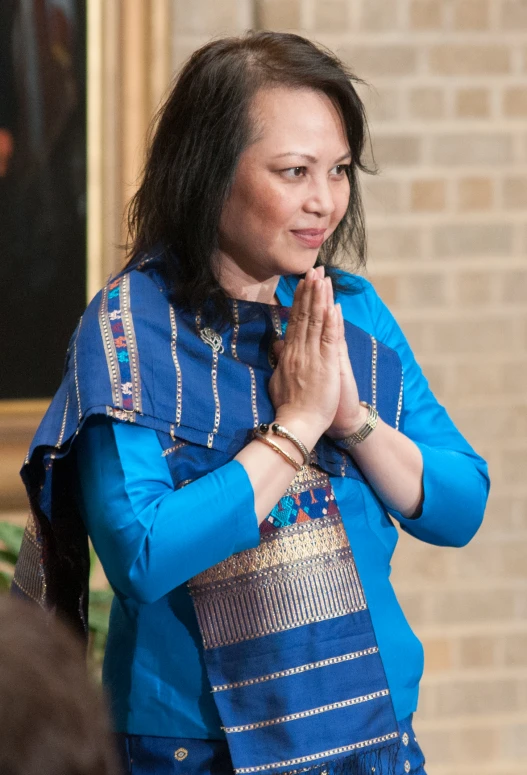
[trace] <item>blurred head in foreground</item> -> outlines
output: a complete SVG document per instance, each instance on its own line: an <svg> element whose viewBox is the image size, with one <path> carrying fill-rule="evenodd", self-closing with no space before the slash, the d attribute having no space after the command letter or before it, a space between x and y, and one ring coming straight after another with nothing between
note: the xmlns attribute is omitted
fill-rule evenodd
<svg viewBox="0 0 527 775"><path fill-rule="evenodd" d="M87 674L82 648L72 633L55 618L45 614L41 610L3 594L0 599L0 771L4 775L117 775L119 771L111 737L109 719L101 697Z"/></svg>

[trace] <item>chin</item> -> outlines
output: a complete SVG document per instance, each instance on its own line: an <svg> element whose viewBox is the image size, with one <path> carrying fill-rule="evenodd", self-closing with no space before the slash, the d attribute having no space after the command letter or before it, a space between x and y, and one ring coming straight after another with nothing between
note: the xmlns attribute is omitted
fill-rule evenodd
<svg viewBox="0 0 527 775"><path fill-rule="evenodd" d="M294 255L290 255L282 261L280 263L280 268L277 272L277 274L284 275L304 275L310 268L314 267L318 257L319 250L312 249L303 251Z"/></svg>

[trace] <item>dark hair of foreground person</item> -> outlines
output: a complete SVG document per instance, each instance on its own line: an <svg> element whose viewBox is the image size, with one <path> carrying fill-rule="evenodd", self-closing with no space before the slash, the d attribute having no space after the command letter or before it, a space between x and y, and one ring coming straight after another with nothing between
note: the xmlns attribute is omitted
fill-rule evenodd
<svg viewBox="0 0 527 775"><path fill-rule="evenodd" d="M320 252L317 263L327 266L329 275L339 253L354 256L356 268L365 264L366 240L363 208L357 170L373 173L362 158L368 129L363 105L353 85L363 83L332 53L297 35L287 33L249 32L245 36L212 41L194 53L183 68L152 126L149 150L140 187L131 201L128 213L130 263L135 263L139 254L161 241L172 246L177 259L169 252L165 268L173 289L176 302L194 310L210 299L224 319L230 316L226 295L218 282L214 264L220 217L242 153L258 136L258 118L250 115L251 103L257 91L277 86L318 90L326 94L338 108L342 118L352 156L349 172L350 196L346 214Z"/></svg>
<svg viewBox="0 0 527 775"><path fill-rule="evenodd" d="M88 676L82 646L64 624L37 608L7 595L1 595L0 601L0 775L118 775L120 771L114 749L107 712L99 692Z"/></svg>

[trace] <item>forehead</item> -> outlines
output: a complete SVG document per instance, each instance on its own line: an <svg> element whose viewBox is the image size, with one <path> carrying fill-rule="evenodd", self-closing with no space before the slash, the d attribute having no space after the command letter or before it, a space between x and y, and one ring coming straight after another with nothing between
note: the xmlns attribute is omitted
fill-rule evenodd
<svg viewBox="0 0 527 775"><path fill-rule="evenodd" d="M272 87L259 90L253 99L250 114L256 128L256 136L255 145L272 147L278 154L284 145L290 146L292 142L309 145L330 146L332 153L336 149L344 152L348 150L348 142L341 114L330 98L323 92L305 88Z"/></svg>

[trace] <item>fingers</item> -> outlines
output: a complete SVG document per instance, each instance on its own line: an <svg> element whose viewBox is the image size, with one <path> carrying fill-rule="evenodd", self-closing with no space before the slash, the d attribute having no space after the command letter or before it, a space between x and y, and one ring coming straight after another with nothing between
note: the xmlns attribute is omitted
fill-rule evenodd
<svg viewBox="0 0 527 775"><path fill-rule="evenodd" d="M307 347L320 352L320 339L326 323L326 312L334 307L333 289L331 279L324 274L324 266L308 270L304 280L299 281L295 294L284 341L288 345L294 343L301 348ZM340 323L337 315L335 319L338 333Z"/></svg>
<svg viewBox="0 0 527 775"><path fill-rule="evenodd" d="M297 316L302 300L305 288L305 280L301 279L297 285L295 292L292 306L284 339L285 342L289 343L294 339L296 331Z"/></svg>
<svg viewBox="0 0 527 775"><path fill-rule="evenodd" d="M312 301L307 324L306 347L310 348L312 352L318 354L320 351L320 340L325 320L325 315L327 307L326 296L326 291L324 281L317 276L314 283Z"/></svg>
<svg viewBox="0 0 527 775"><path fill-rule="evenodd" d="M316 287L317 283L321 283L316 272L311 268L306 274L305 279L300 281L303 285L299 296L295 295L286 332L285 341L287 345L296 342L299 346L303 347L306 341L312 312L312 307L316 291Z"/></svg>
<svg viewBox="0 0 527 775"><path fill-rule="evenodd" d="M334 359L338 358L338 317L334 306L325 309L325 314L324 323L320 338L320 349L321 355L325 361L329 363ZM335 361L337 365L338 369L338 361Z"/></svg>
<svg viewBox="0 0 527 775"><path fill-rule="evenodd" d="M337 314L338 319L339 339L346 341L345 340L345 335L344 322L341 304L337 303L335 306Z"/></svg>
<svg viewBox="0 0 527 775"><path fill-rule="evenodd" d="M283 340L277 340L277 341L273 343L272 348L273 346L273 353L277 361L280 359L280 356L283 350L285 345L285 341Z"/></svg>
<svg viewBox="0 0 527 775"><path fill-rule="evenodd" d="M349 355L346 341L345 339L344 322L341 305L336 303L335 308L337 316L338 340L338 345L340 365L341 373L344 373L349 363Z"/></svg>

